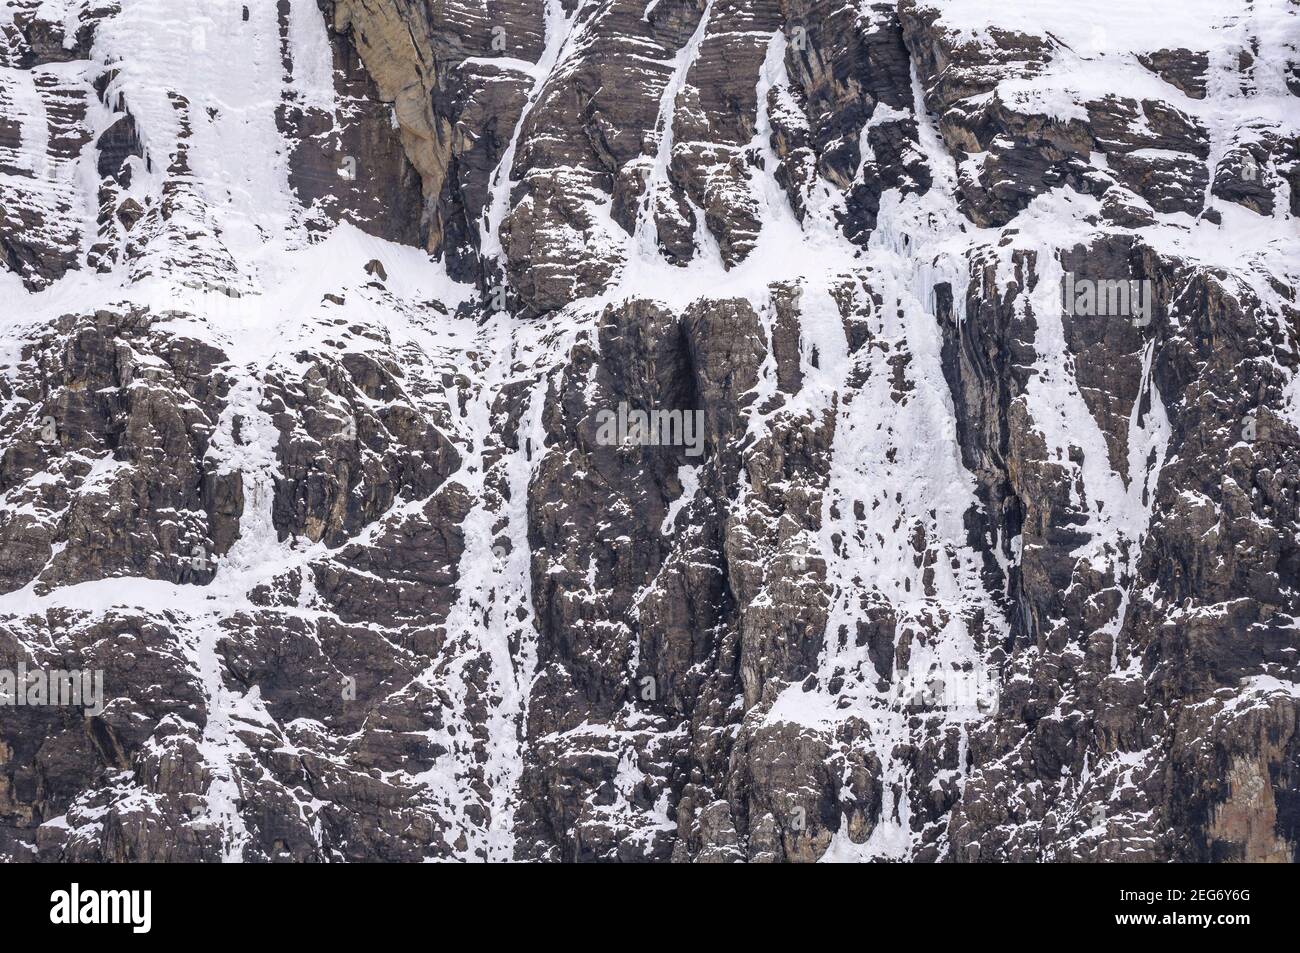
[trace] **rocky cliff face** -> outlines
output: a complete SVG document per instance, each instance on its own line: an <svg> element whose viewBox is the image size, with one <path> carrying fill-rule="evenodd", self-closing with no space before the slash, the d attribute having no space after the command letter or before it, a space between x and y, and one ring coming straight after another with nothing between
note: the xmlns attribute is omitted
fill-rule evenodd
<svg viewBox="0 0 1300 953"><path fill-rule="evenodd" d="M0 678L0 860L1296 861L1300 842L1300 4L1290 0L1069 3L991 4L962 0L3 0L0 45L0 671L102 671L103 705L6 704Z"/></svg>

